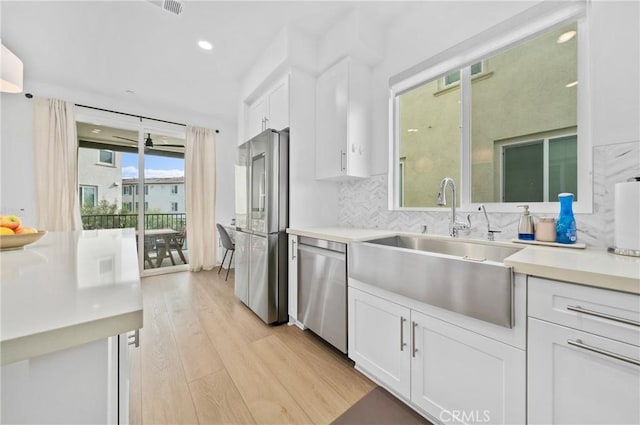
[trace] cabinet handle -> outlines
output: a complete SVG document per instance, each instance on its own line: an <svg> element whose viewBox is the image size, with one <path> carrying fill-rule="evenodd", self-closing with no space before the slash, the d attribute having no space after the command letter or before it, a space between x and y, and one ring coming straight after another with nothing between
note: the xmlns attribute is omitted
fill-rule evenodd
<svg viewBox="0 0 640 425"><path fill-rule="evenodd" d="M406 345L406 344L404 341L404 322L406 322L406 320L408 320L401 316L400 319L400 351L404 351L403 350Z"/></svg>
<svg viewBox="0 0 640 425"><path fill-rule="evenodd" d="M340 150L340 169L341 171L345 171L346 169L346 153L344 150Z"/></svg>
<svg viewBox="0 0 640 425"><path fill-rule="evenodd" d="M416 358L416 353L418 350L416 346L415 335L416 327L419 325L414 321L412 321L412 357Z"/></svg>
<svg viewBox="0 0 640 425"><path fill-rule="evenodd" d="M294 240L292 240L291 243L291 248L292 252L291 259L294 260L297 258L295 254L296 251L295 248L296 241Z"/></svg>
<svg viewBox="0 0 640 425"><path fill-rule="evenodd" d="M630 325L640 327L640 322L630 319L623 318L592 310L583 308L579 306L574 306L568 305L567 310L573 311L597 317L608 319L613 321Z"/></svg>
<svg viewBox="0 0 640 425"><path fill-rule="evenodd" d="M136 329L133 334L129 335L128 336L128 345L133 345L137 348L139 347L140 343L140 330Z"/></svg>
<svg viewBox="0 0 640 425"><path fill-rule="evenodd" d="M596 353L619 360L638 366L640 366L640 361L626 356L615 353L595 347L585 344L581 340L567 340L567 343L572 346L573 346Z"/></svg>

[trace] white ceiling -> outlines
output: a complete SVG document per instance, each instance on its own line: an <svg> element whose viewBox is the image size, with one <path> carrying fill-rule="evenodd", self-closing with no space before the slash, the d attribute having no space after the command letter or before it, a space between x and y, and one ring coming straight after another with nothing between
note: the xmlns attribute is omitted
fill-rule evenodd
<svg viewBox="0 0 640 425"><path fill-rule="evenodd" d="M185 1L183 15L176 16L144 0L114 1L15 1L1 0L1 22L2 42L23 60L26 80L71 88L129 101L135 96L135 103L161 105L233 121L237 113L240 83L262 52L271 42L280 29L288 24L314 37L320 37L341 17L356 7L382 27L405 10L409 3L392 1L383 2L295 1L284 2L264 1ZM199 39L207 39L215 45L212 51L203 51L196 44ZM125 90L133 90L135 94L126 94Z"/></svg>

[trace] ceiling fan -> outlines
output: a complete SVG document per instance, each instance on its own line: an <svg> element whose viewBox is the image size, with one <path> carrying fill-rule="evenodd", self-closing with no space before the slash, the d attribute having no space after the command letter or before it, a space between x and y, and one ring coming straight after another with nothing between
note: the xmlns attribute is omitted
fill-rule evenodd
<svg viewBox="0 0 640 425"><path fill-rule="evenodd" d="M145 139L145 149L154 149L154 147L158 148L161 147L171 147L184 148L184 145L172 144L162 144L155 146L152 139L150 133L147 133L147 135ZM132 139L119 136L112 136L112 137L125 140L131 141L136 143L139 141Z"/></svg>

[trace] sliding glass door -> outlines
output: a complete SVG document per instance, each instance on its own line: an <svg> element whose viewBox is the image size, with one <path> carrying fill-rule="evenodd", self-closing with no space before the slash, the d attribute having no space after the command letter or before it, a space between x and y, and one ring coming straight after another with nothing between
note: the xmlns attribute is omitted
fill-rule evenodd
<svg viewBox="0 0 640 425"><path fill-rule="evenodd" d="M165 125L130 117L111 117L115 114L78 114L77 129L79 145L78 159L79 195L83 229L134 228L137 234L139 263L142 275L159 273L188 267L188 240L186 234L185 186L184 181L184 127Z"/></svg>

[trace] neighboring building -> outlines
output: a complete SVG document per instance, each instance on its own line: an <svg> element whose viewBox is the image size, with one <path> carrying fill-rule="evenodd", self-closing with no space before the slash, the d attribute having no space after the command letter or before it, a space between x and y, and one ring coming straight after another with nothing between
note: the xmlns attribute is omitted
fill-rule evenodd
<svg viewBox="0 0 640 425"><path fill-rule="evenodd" d="M155 210L164 213L185 213L184 177L172 177L170 178L149 178L145 179L144 189L145 193L144 202L144 211ZM137 211L139 207L140 197L137 178L131 178L127 179L122 179L122 208L131 211Z"/></svg>
<svg viewBox="0 0 640 425"><path fill-rule="evenodd" d="M78 154L78 177L80 201L80 206L94 206L103 200L120 205L122 201L121 178L121 154L117 151L87 148L80 147Z"/></svg>

